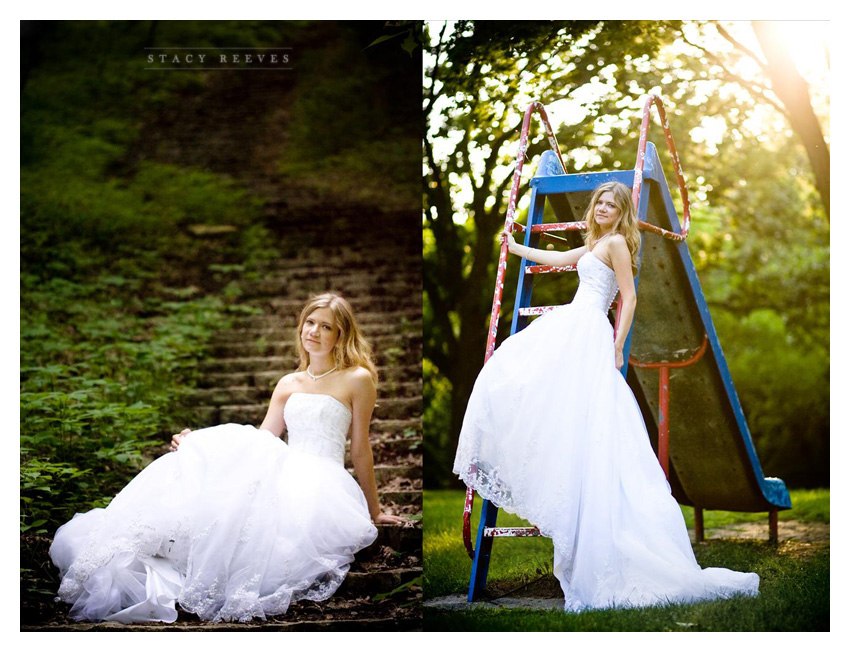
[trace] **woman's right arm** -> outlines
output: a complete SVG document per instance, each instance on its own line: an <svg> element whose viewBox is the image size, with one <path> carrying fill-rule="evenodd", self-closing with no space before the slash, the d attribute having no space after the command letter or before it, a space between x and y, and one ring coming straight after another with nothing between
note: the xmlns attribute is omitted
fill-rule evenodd
<svg viewBox="0 0 850 652"><path fill-rule="evenodd" d="M537 249L516 243L512 233L503 230L501 237L507 241L509 252L540 264L556 266L566 266L576 264L581 257L587 250L586 245L566 251L552 251Z"/></svg>
<svg viewBox="0 0 850 652"><path fill-rule="evenodd" d="M269 431L277 437L281 437L285 429L284 412L284 406L289 396L292 392L292 388L290 384L290 379L291 373L281 379L278 383L271 397L270 404L265 417L260 427L260 429Z"/></svg>

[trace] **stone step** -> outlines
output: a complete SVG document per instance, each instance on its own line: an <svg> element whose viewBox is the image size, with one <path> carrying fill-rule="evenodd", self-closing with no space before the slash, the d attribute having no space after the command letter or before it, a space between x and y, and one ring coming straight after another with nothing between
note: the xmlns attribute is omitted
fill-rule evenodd
<svg viewBox="0 0 850 652"><path fill-rule="evenodd" d="M372 597L378 594L388 593L397 587L414 579L422 576L422 567L413 567L364 572L350 571L345 580L335 595L341 597Z"/></svg>
<svg viewBox="0 0 850 652"><path fill-rule="evenodd" d="M376 406L371 427L373 434L394 434L401 435L412 429L416 432L421 432L421 425L416 417L421 417L422 409L422 401L418 399L389 399L379 402ZM224 423L260 424L267 413L268 405L263 403L217 406L219 418ZM216 406L204 406L208 408L215 408Z"/></svg>
<svg viewBox="0 0 850 652"><path fill-rule="evenodd" d="M370 546L358 552L354 557L359 561L365 561L380 555L382 548L387 547L398 553L405 554L411 554L422 553L422 525L420 520L414 527L408 527L392 525L377 525L378 535L376 539Z"/></svg>
<svg viewBox="0 0 850 652"><path fill-rule="evenodd" d="M367 305L354 306L355 316L359 325L379 324L391 318L421 319L421 295L416 292L412 292L406 303L401 305L394 304L388 307L377 305L368 305L368 299L353 302ZM271 320L283 318L292 319L293 323L297 323L297 319L304 305L304 301L299 299L289 300L280 298L266 300L256 299L251 302L251 307L264 310L265 314L257 312L238 318L235 323L239 325L239 320L253 320L262 319Z"/></svg>
<svg viewBox="0 0 850 652"><path fill-rule="evenodd" d="M295 203L288 193L279 206L286 206L275 211L274 204L266 206L267 219L274 220L277 226L291 232L298 230L298 241L308 246L297 249L289 260L301 264L336 264L348 269L355 265L376 264L376 259L380 261L408 262L413 269L421 264L421 241L413 241L403 225L380 222L381 218L373 216L364 220L364 216L353 216L316 220L316 214L335 210L311 204ZM319 248L329 254L327 258L317 258L312 252ZM266 269L277 269L281 263L277 260L268 262Z"/></svg>
<svg viewBox="0 0 850 652"><path fill-rule="evenodd" d="M421 265L414 264L422 261L385 260L378 265L372 260L365 265L361 264L362 255L358 252L350 261L344 253L338 257L313 256L311 251L300 250L286 259L252 260L249 266L243 266L235 271L241 274L255 274L262 278L270 278L283 277L294 280L304 280L319 275L339 277L343 279L357 277L385 280L398 277L403 277L418 281L421 277ZM369 250L373 245L368 244L361 251Z"/></svg>
<svg viewBox="0 0 850 652"><path fill-rule="evenodd" d="M257 356L278 357L290 357L294 359L297 354L297 344L295 338L295 329L290 330L282 328L280 333L269 333L269 337L248 338L239 332L234 332L232 340L215 342L211 348L212 356L218 358L232 358ZM370 343L377 354L378 361L384 358L390 361L399 357L404 351L412 349L421 352L422 344L422 333L398 333L378 336L370 339Z"/></svg>
<svg viewBox="0 0 850 652"><path fill-rule="evenodd" d="M421 438L401 438L386 440L373 441L371 445L374 461L377 464L400 464L402 460L406 463L417 466L421 466L422 441ZM346 467L351 468L350 459L346 453Z"/></svg>
<svg viewBox="0 0 850 652"><path fill-rule="evenodd" d="M239 337L251 341L262 337L268 339L279 339L294 338L298 322L295 316L286 319L276 316L263 314L234 319L234 330L224 331L213 336L213 342L230 341L233 337L233 333L238 333ZM360 323L361 330L370 342L377 337L387 335L422 333L421 316L409 319L404 316L401 320L392 314L386 321L370 323Z"/></svg>
<svg viewBox="0 0 850 652"><path fill-rule="evenodd" d="M249 423L261 423L268 408L269 392L257 388L247 387L245 388L232 388L223 390L209 389L193 394L193 400L199 410L205 407L214 408L221 408L219 412L224 422ZM373 419L382 420L408 419L422 416L422 397L401 397L399 398L381 398L377 401L373 414Z"/></svg>
<svg viewBox="0 0 850 652"><path fill-rule="evenodd" d="M262 403L267 405L271 395L271 389L251 386L214 386L205 388L196 389L192 391L189 400L198 407L216 407L227 404L239 404Z"/></svg>
<svg viewBox="0 0 850 652"><path fill-rule="evenodd" d="M291 370L297 367L297 358L293 355L279 355L273 356L268 355L264 356L251 356L214 359L200 362L197 368L204 373L219 373L258 372L282 369L287 369ZM420 343L405 349L397 348L378 351L376 356L378 368L384 367L415 366L421 369L422 348Z"/></svg>
<svg viewBox="0 0 850 652"><path fill-rule="evenodd" d="M238 372L214 372L205 374L197 380L197 390L211 390L220 388L239 387L256 387L265 393L266 399L270 398L277 383L285 374L293 371L295 367L290 367L289 371L278 370L255 372L246 371ZM378 390L378 395L407 394L414 391L417 384L421 395L421 370L412 367L378 368L379 379Z"/></svg>
<svg viewBox="0 0 850 652"><path fill-rule="evenodd" d="M260 291L278 294L282 297L309 297L320 292L333 292L347 298L394 295L403 296L413 288L422 288L422 277L408 271L378 270L371 272L350 273L336 269L307 267L299 269L282 270L265 273L256 279L238 275L234 277L243 292L248 293Z"/></svg>
<svg viewBox="0 0 850 652"><path fill-rule="evenodd" d="M114 622L76 622L65 616L55 614L50 623L31 625L22 623L20 631L301 631L410 631L421 630L421 606L409 604L411 599L421 594L421 579L423 571L420 559L408 557L406 567L351 570L335 595L326 601L318 602L303 600L292 603L286 614L270 617L266 620L255 619L245 623L212 623L199 620L197 616L180 611L176 623L150 623L126 625ZM420 583L393 597L380 597L418 578ZM68 613L63 605L62 612Z"/></svg>
<svg viewBox="0 0 850 652"><path fill-rule="evenodd" d="M263 368L257 369L233 369L217 371L202 367L204 373L198 381L200 387L209 388L223 382L235 386L255 386L268 389L269 395L279 380L286 374L294 371L298 364L291 360L289 365L283 365L270 369ZM421 363L402 366L378 366L379 387L383 385L404 384L420 382L422 377ZM249 364L242 367L250 367Z"/></svg>
<svg viewBox="0 0 850 652"><path fill-rule="evenodd" d="M379 489L379 498L382 505L412 506L418 508L421 512L422 504L422 491L418 490L398 491Z"/></svg>
<svg viewBox="0 0 850 652"><path fill-rule="evenodd" d="M390 419L374 420L370 425L370 430L373 435L378 435L379 439L383 440L395 437L409 438L421 438L422 432L422 423L421 418L406 418L404 419Z"/></svg>
<svg viewBox="0 0 850 652"><path fill-rule="evenodd" d="M380 297L395 298L403 301L409 298L413 288L421 289L421 284L403 280L388 279L380 280L368 277L353 277L345 278L335 275L314 275L297 281L288 277L266 278L261 281L241 283L242 298L273 297L297 301L303 304L314 295L326 292L332 292L340 295L354 305L361 297L373 299Z"/></svg>
<svg viewBox="0 0 850 652"><path fill-rule="evenodd" d="M381 315L400 312L404 313L421 311L421 293L411 292L403 297L375 297L371 296L353 297L348 301L352 306L358 323L372 323ZM299 315L305 303L305 299L293 299L272 297L261 303L269 306L275 314L287 315Z"/></svg>
<svg viewBox="0 0 850 652"><path fill-rule="evenodd" d="M383 243L375 239L368 241L359 241L343 246L329 246L322 248L300 248L294 255L283 261L278 259L264 261L258 260L252 262L252 267L259 272L270 274L282 269L291 269L308 267L325 270L335 270L342 274L363 271L371 272L377 268L385 273L390 270L401 272L408 270L417 271L421 266L421 258L417 260L415 253L410 261L399 256L398 243L391 238L387 238ZM396 255L386 257L379 266L375 264L376 254L386 249L394 250ZM411 254L417 249L414 242L411 247ZM419 251L421 256L421 243Z"/></svg>
<svg viewBox="0 0 850 652"><path fill-rule="evenodd" d="M409 480L413 485L421 488L422 484L422 468L410 465L382 464L376 464L374 468L376 483L379 485L386 485L394 481L400 481Z"/></svg>
<svg viewBox="0 0 850 652"><path fill-rule="evenodd" d="M410 305L370 306L370 310L357 310L355 315L358 323L363 327L375 324L393 324L406 329L408 324L414 322L421 328L421 303L416 303L412 298ZM284 326L296 326L304 302L298 301L286 302L282 300L270 300L263 302L257 302L253 305L263 310L268 314L267 319L278 320L278 324L282 321Z"/></svg>
<svg viewBox="0 0 850 652"><path fill-rule="evenodd" d="M192 391L190 400L197 406L215 406L227 404L243 404L259 402L267 404L271 396L274 386L260 387L249 385L231 385L227 382L230 378L216 378L220 382L212 383L211 387L199 388ZM405 398L422 400L422 383L420 381L401 383L378 383L378 402ZM244 374L233 374L233 380L238 380L244 378ZM226 374L221 376L230 376Z"/></svg>
<svg viewBox="0 0 850 652"><path fill-rule="evenodd" d="M311 631L336 632L366 632L371 633L383 631L395 632L422 631L422 622L421 615L407 615L401 618L394 616L372 618L356 616L348 618L338 617L326 609L325 616L320 619L296 619L286 620L286 616L281 616L281 620L255 621L248 623L224 623L188 622L180 620L174 623L158 623L147 625L125 625L114 622L92 623L85 622L77 623L69 620L65 623L30 626L22 625L20 631L73 632L119 631L124 632L172 632L181 631L224 632L228 631L289 632ZM350 611L348 605L345 610Z"/></svg>

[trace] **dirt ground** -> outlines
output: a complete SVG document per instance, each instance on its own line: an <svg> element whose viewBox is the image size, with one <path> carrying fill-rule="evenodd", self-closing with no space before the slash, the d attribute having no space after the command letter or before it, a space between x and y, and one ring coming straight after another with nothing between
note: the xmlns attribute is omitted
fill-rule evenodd
<svg viewBox="0 0 850 652"><path fill-rule="evenodd" d="M804 522L792 520L783 520L778 523L779 541L780 546L792 541L807 543L829 542L830 524L818 522ZM736 524L721 528L710 529L706 528L706 539L721 538L768 539L768 528L766 523L753 522Z"/></svg>

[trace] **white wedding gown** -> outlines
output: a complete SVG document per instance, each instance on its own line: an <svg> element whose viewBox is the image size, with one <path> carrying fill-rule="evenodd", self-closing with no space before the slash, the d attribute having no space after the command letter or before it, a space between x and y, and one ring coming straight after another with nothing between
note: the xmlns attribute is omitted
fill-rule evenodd
<svg viewBox="0 0 850 652"><path fill-rule="evenodd" d="M285 613L291 601L328 599L342 583L356 552L372 543L377 537L363 493L344 467L345 443L352 417L348 408L329 395L293 393L284 408L289 444L268 432L247 425L227 424L192 432L184 438L178 449L155 460L132 480L106 507L77 515L57 531L49 554L62 575L59 598L71 604L71 616L77 620L129 622L174 621L177 617L176 604L208 621L244 621Z"/></svg>
<svg viewBox="0 0 850 652"><path fill-rule="evenodd" d="M555 308L503 343L484 366L476 382L467 407L453 470L466 484L504 510L520 515L538 527L554 544L554 573L564 590L566 611L615 607L638 607L758 594L758 575L719 568L701 569L695 560L683 516L653 452L637 402L615 364L613 330L606 316L617 291L616 275L590 251L578 261L580 286L572 303Z"/></svg>

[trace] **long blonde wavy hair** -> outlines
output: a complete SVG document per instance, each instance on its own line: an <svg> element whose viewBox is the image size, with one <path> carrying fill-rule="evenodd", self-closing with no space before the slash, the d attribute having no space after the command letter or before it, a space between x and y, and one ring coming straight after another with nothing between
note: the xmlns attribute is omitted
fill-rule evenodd
<svg viewBox="0 0 850 652"><path fill-rule="evenodd" d="M301 334L306 320L312 312L320 308L329 308L333 314L334 324L340 333L333 352L334 362L341 369L356 367L364 367L371 375L373 380L377 385L378 379L377 369L373 360L372 347L363 336L354 316L353 310L349 302L340 296L332 293L324 293L312 297L302 309L296 335L296 339L300 362L298 371L306 370L309 364L309 357L301 341Z"/></svg>
<svg viewBox="0 0 850 652"><path fill-rule="evenodd" d="M614 202L619 210L619 217L613 226L612 233L620 233L625 239L631 255L633 275L637 275L641 240L636 212L632 199L632 191L624 184L612 181L601 184L594 191L584 216L587 228L583 235L584 241L589 247L594 245L602 235L601 227L597 224L594 218L594 212L596 204L602 194L610 191L614 196Z"/></svg>

